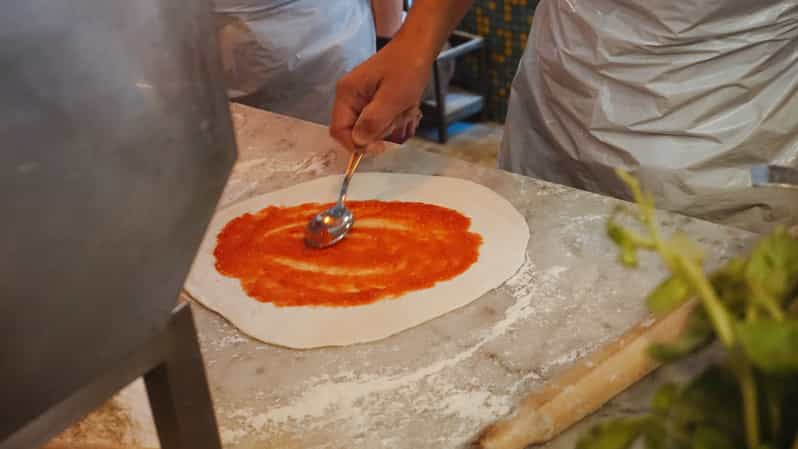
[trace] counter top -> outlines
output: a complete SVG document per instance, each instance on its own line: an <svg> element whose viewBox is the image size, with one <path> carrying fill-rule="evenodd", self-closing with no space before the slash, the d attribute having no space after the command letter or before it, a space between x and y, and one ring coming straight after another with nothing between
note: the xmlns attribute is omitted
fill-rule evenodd
<svg viewBox="0 0 798 449"><path fill-rule="evenodd" d="M233 449L265 448L455 448L467 446L484 426L506 414L523 395L598 346L647 317L641 299L664 274L656 263L644 264L640 271L628 271L617 265L615 249L605 236L604 227L608 214L619 201L403 147L390 146L384 154L365 160L360 170L449 176L467 179L489 187L508 200L527 218L531 234L526 262L507 283L463 308L382 341L347 347L300 351L270 346L244 336L219 316L199 306L194 308L224 446ZM237 105L232 108L240 157L219 206L322 176L343 172L347 156L328 136L326 128ZM705 245L716 263L743 249L748 234L674 215L662 214L664 229L683 228Z"/></svg>
<svg viewBox="0 0 798 449"><path fill-rule="evenodd" d="M225 449L356 449L361 448L430 449L467 447L482 428L509 412L524 395L593 350L647 317L642 299L664 274L662 266L650 257L639 270L629 271L618 265L615 248L605 236L604 225L617 200L407 148L392 146L383 154L363 160L362 171L415 173L463 178L484 185L508 200L526 217L530 231L526 263L506 283L463 308L381 341L345 347L295 351L262 343L244 335L218 315L194 303L194 313ZM234 104L232 110L240 156L218 207L301 182L343 171L348 155L331 140L323 127ZM743 250L751 237L744 232L663 212L659 218L665 230L684 229L706 248L714 265ZM633 412L645 406L653 379L641 383L597 414ZM551 447L572 447L579 427L547 445Z"/></svg>

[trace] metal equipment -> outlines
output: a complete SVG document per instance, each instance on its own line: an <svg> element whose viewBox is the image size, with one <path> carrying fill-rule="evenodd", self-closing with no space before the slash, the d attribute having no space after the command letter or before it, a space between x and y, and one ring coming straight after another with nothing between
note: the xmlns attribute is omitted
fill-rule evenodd
<svg viewBox="0 0 798 449"><path fill-rule="evenodd" d="M787 189L798 189L798 169L789 167L769 165L758 165L751 168L751 174L752 184L756 187L777 187Z"/></svg>
<svg viewBox="0 0 798 449"><path fill-rule="evenodd" d="M9 0L0 15L0 211L0 449L37 447L110 397L113 392L144 374L163 448L219 448L219 440L189 308L175 308L178 295L236 156L209 1L167 0L77 0L66 2L43 0Z"/></svg>

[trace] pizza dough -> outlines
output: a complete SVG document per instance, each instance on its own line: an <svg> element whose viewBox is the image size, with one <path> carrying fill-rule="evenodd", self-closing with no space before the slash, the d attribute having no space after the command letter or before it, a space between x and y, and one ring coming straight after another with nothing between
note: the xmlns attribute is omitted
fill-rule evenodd
<svg viewBox="0 0 798 449"><path fill-rule="evenodd" d="M288 206L311 202L325 202L336 201L342 176L330 176L248 199L217 212L208 229L186 283L186 289L192 297L224 317L246 334L265 342L292 348L309 348L347 345L378 340L418 325L468 304L498 286L515 273L524 261L529 232L526 220L510 203L494 192L480 185L460 179L430 176L382 173L357 173L351 182L348 198L354 200L413 201L434 204L453 209L471 218L471 231L479 233L484 240L478 261L462 274L448 281L439 282L432 288L410 292L400 297L356 307L278 307L248 297L237 279L225 277L216 271L213 253L218 233L232 219L248 212L253 213L269 205Z"/></svg>

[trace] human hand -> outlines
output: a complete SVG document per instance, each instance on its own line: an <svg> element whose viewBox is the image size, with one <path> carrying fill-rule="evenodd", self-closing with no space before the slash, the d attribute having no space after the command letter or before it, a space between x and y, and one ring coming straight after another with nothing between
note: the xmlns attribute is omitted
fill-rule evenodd
<svg viewBox="0 0 798 449"><path fill-rule="evenodd" d="M415 135L416 130L422 118L422 113L418 107L416 107L404 112L396 119L395 119L391 127L392 130L390 134L384 137L386 141L399 144L403 143Z"/></svg>
<svg viewBox="0 0 798 449"><path fill-rule="evenodd" d="M329 134L350 151L358 147L366 147L368 152L377 152L381 150L380 140L387 138L391 142L401 143L413 135L421 117L419 106L420 99L431 72L432 61L414 52L412 40L395 39L377 53L338 81Z"/></svg>

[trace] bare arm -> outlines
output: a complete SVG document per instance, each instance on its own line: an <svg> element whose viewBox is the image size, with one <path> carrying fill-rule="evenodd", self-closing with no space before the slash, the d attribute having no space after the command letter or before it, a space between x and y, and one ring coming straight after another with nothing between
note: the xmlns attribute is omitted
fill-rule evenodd
<svg viewBox="0 0 798 449"><path fill-rule="evenodd" d="M388 38L393 37L402 25L403 0L371 0L371 3L377 36Z"/></svg>
<svg viewBox="0 0 798 449"><path fill-rule="evenodd" d="M417 110L423 90L431 74L431 67L443 44L471 5L474 0L415 0L404 23L391 42L380 51L341 79L338 83L330 128L331 135L350 150L357 146L370 145L398 130L416 128L408 122L417 122Z"/></svg>
<svg viewBox="0 0 798 449"><path fill-rule="evenodd" d="M408 45L415 47L419 53L423 55L430 64L432 63L450 34L459 23L473 3L473 0L414 0L404 24L395 38Z"/></svg>

